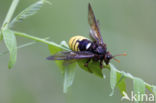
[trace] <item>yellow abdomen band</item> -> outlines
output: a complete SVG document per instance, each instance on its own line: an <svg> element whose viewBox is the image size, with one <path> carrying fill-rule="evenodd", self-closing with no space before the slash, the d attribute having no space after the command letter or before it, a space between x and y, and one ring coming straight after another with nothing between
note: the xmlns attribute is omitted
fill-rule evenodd
<svg viewBox="0 0 156 103"><path fill-rule="evenodd" d="M71 38L70 39L68 43L71 50L75 51L79 51L78 45L79 47L79 42L77 41L80 41L84 39L88 39L82 36L74 36Z"/></svg>

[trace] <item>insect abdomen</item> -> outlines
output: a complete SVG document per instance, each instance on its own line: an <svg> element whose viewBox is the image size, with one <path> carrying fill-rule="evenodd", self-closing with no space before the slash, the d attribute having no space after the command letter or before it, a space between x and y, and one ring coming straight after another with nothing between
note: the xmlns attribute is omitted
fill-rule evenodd
<svg viewBox="0 0 156 103"><path fill-rule="evenodd" d="M86 38L82 36L76 36L72 37L69 41L69 48L70 46L71 50L76 51L84 51L88 49L91 45L91 41Z"/></svg>

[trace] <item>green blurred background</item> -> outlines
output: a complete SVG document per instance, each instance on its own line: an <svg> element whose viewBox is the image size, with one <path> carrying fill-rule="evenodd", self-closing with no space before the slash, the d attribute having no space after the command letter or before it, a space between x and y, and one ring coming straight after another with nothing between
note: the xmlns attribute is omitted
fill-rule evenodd
<svg viewBox="0 0 156 103"><path fill-rule="evenodd" d="M53 5L44 5L40 11L34 16L28 18L21 23L17 23L13 29L19 31L28 33L38 37L50 37L50 41L51 40L57 43L63 40L67 41L71 36L78 35L88 36L89 31L89 27L87 18L88 12L88 3L90 2L95 12L96 18L100 20L100 27L104 41L107 44L108 48L112 54L117 54L127 52L128 56L124 57L119 57L121 63L117 63L112 60L111 62L120 70L131 73L135 76L139 77L143 79L147 82L151 84L156 84L155 78L156 78L156 33L156 0L49 0ZM45 58L50 55L46 44L38 43L37 44L24 48L18 50L18 54L16 66L10 70L7 68L7 64L9 57L8 53L7 55L0 56L0 103L96 103L120 103L121 94L116 90L114 96L110 97L109 95L111 91L109 80L109 71L106 71L106 79L104 80L86 72L78 67L76 70L76 76L73 85L68 94L63 94L63 77L61 74L59 69L53 61L47 61ZM5 17L12 0L0 0L0 25L1 25ZM22 10L26 7L37 0L21 0L14 15L16 15ZM25 38L17 37L18 45L31 41ZM0 52L7 50L3 42L0 45ZM128 80L127 82L129 91L132 90L132 81Z"/></svg>

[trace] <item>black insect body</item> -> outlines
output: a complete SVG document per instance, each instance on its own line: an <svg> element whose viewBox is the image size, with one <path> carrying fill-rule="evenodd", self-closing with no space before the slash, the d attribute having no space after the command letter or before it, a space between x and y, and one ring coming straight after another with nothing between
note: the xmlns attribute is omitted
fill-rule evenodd
<svg viewBox="0 0 156 103"><path fill-rule="evenodd" d="M66 52L61 52L47 58L49 60L65 60L82 59L88 59L88 60L84 65L88 67L88 63L89 63L91 59L95 61L99 61L100 62L100 66L102 69L103 65L103 60L107 66L108 63L109 65L110 60L113 59L119 62L120 61L114 58L116 56L124 56L127 54L121 54L113 56L111 54L107 49L106 45L103 41L98 25L98 24L95 17L92 9L90 3L88 6L88 21L91 28L90 29L90 36L93 40L94 41L89 40L89 39L82 36L75 36L70 39L68 44L72 51Z"/></svg>
<svg viewBox="0 0 156 103"><path fill-rule="evenodd" d="M87 39L83 39L83 40L77 42L79 42L78 47L79 50L82 51L88 51L94 54L93 60L96 61L100 60L101 64L102 67L102 65L103 59L107 65L108 64L110 60L110 58L111 60L113 56L108 52L107 51L106 45L105 44L103 45L98 44L95 42L93 42Z"/></svg>

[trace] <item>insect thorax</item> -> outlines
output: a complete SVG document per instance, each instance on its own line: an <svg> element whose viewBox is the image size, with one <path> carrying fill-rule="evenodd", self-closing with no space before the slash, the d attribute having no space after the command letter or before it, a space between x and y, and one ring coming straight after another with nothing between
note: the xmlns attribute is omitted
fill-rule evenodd
<svg viewBox="0 0 156 103"><path fill-rule="evenodd" d="M92 44L92 42L88 39L86 37L80 36L76 36L72 37L69 41L69 48L70 46L71 50L76 51L88 51L90 48Z"/></svg>

